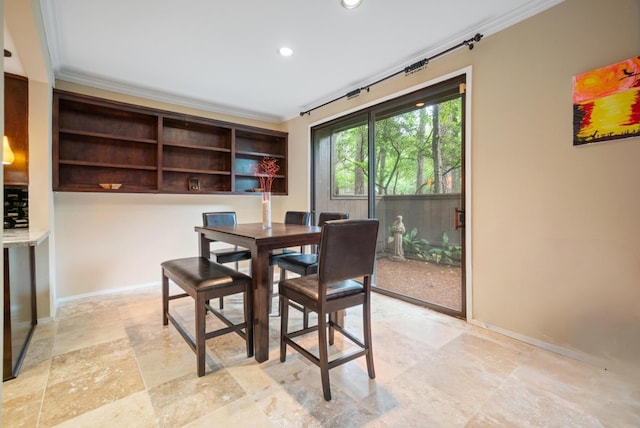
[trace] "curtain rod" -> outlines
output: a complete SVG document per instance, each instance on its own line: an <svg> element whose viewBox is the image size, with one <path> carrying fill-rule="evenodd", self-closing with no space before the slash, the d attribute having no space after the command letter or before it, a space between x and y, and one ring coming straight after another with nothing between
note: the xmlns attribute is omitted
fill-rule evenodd
<svg viewBox="0 0 640 428"><path fill-rule="evenodd" d="M339 100L343 98L351 98L359 95L362 90L369 92L371 86L375 85L402 73L409 74L414 72L420 69L426 65L432 60L444 55L463 46L468 46L471 51L474 47L474 43L478 42L482 39L483 35L477 32L472 38L463 41L458 44L436 54L428 58L423 59L403 68L400 70L384 77L370 84L353 90L344 95L338 97L310 109L305 111L300 112L300 116L309 115L313 111Z"/></svg>

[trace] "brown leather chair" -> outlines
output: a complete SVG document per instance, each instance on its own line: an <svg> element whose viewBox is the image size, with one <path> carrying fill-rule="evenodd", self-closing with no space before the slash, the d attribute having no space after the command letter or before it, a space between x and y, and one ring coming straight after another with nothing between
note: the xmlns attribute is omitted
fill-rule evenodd
<svg viewBox="0 0 640 428"><path fill-rule="evenodd" d="M280 281L279 288L281 313L280 360L285 362L287 344L320 368L323 391L325 400L331 400L329 369L365 355L369 378L375 379L371 333L371 278L374 269L379 223L377 219L328 220L323 226L318 257L318 274ZM318 325L291 332L288 331L288 310L290 300L318 314ZM363 328L363 340L348 332L339 321L338 312L362 304ZM340 333L360 349L329 361L328 345L333 345L335 331ZM319 356L315 355L296 342L295 338L316 330L318 334Z"/></svg>
<svg viewBox="0 0 640 428"><path fill-rule="evenodd" d="M285 215L284 224L302 225L310 225L311 212L305 211L286 211ZM303 252L303 247L299 251L286 248L281 249L277 249L270 252L270 258L271 274L274 272L272 267L276 265L279 259L284 256L294 254L299 254Z"/></svg>
<svg viewBox="0 0 640 428"><path fill-rule="evenodd" d="M235 263L236 270L238 270L238 261L251 260L251 253L248 249L235 246L234 248L222 249L212 251L211 253L217 263L225 264L230 263ZM237 224L236 212L225 211L227 212L206 212L202 214L204 226L210 226L229 225L233 226Z"/></svg>
<svg viewBox="0 0 640 428"><path fill-rule="evenodd" d="M166 261L161 264L162 270L162 307L163 325L167 325L169 320L196 354L197 358L197 376L203 376L205 372L206 340L225 334L235 332L246 341L247 357L253 356L253 323L251 277L203 257L191 257ZM243 321L236 324L206 302L212 299L239 293L244 295L244 314ZM170 312L169 301L186 297L194 298L195 305L195 323L194 338L186 329ZM226 327L206 332L206 319L207 311L213 314L226 324ZM169 280L173 281L184 293L170 295Z"/></svg>
<svg viewBox="0 0 640 428"><path fill-rule="evenodd" d="M222 264L235 263L235 269L239 271L239 261L248 260L252 258L250 250L236 246L232 248L220 249L211 251L211 255L215 262ZM206 212L202 214L204 226L209 226L228 225L233 226L237 224L236 212L225 211L223 212ZM219 300L219 304L220 310L224 308L222 296Z"/></svg>
<svg viewBox="0 0 640 428"><path fill-rule="evenodd" d="M279 259L287 255L298 255L302 254L304 249L301 247L299 251L287 248L277 249L270 252L269 261L269 275L270 293L272 297L276 297L273 292L274 272L274 266L278 264ZM284 224L310 225L311 213L307 211L287 211L285 214ZM271 314L271 298L269 301L269 311Z"/></svg>
<svg viewBox="0 0 640 428"><path fill-rule="evenodd" d="M285 255L279 258L277 263L280 270L280 281L286 280L286 270L302 276L310 275L317 273L317 263L318 257L317 250L310 254L293 254ZM349 214L345 212L323 212L319 214L318 225L320 228L328 221L334 220L349 219ZM303 307L293 304L292 306L303 312L303 327L308 328L308 311Z"/></svg>

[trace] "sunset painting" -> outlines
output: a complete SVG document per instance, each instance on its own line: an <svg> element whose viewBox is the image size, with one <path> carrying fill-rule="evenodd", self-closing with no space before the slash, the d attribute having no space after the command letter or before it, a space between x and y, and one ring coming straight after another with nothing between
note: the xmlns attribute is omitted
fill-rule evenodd
<svg viewBox="0 0 640 428"><path fill-rule="evenodd" d="M573 109L574 133L573 142L574 146L636 136L640 136L640 57L636 57L615 64L574 76L573 81Z"/></svg>

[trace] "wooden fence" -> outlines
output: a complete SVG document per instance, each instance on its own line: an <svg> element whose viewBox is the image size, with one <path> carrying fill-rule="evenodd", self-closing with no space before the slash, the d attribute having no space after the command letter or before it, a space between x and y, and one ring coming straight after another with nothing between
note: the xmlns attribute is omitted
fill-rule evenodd
<svg viewBox="0 0 640 428"><path fill-rule="evenodd" d="M441 246L443 233L447 233L450 245L461 245L461 235L460 230L454 230L454 220L455 208L461 208L461 194L426 194L424 195L403 195L381 196L376 198L375 211L381 225L378 242L379 251L392 247L388 240L391 226L395 220L397 215L403 215L403 222L408 234L412 229L417 228L417 237L425 239L433 246ZM327 206L326 211L334 211L349 212L351 218L367 218L367 197L353 197L341 196L323 201Z"/></svg>

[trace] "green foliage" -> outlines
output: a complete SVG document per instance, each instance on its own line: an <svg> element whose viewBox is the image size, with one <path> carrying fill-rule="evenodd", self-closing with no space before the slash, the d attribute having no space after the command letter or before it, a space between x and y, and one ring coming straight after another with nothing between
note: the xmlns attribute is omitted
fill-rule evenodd
<svg viewBox="0 0 640 428"><path fill-rule="evenodd" d="M443 231L442 240L442 247L433 246L425 239L418 237L418 230L415 226L410 232L403 235L403 248L406 255L416 257L419 259L439 264L443 263L455 265L460 264L462 247L459 245L453 245L449 244L448 234ZM392 243L394 239L391 225L388 229L389 232L388 243Z"/></svg>
<svg viewBox="0 0 640 428"><path fill-rule="evenodd" d="M461 257L461 246L457 245L450 245L447 232L443 232L442 241L442 247L435 248L431 248L427 253L427 258L431 261L433 261L438 264L442 263L455 264L459 264Z"/></svg>
<svg viewBox="0 0 640 428"><path fill-rule="evenodd" d="M334 193L341 195L347 194L352 195L366 195L368 186L367 184L368 164L367 125L358 125L358 126L336 132L333 136L334 141L332 148L334 187Z"/></svg>
<svg viewBox="0 0 640 428"><path fill-rule="evenodd" d="M461 99L458 97L407 111L400 111L396 114L375 121L375 177L368 177L368 126L362 121L354 123L351 127L335 131L332 136L332 155L334 193L342 195L367 195L368 180L375 179L376 195L395 195L425 193L433 193L438 191L432 183L451 183L449 187L442 187L442 192L459 192L461 184L459 174L454 174L461 166L462 144L462 122ZM434 157L434 137L439 155ZM439 171L440 177L435 177L435 171Z"/></svg>

